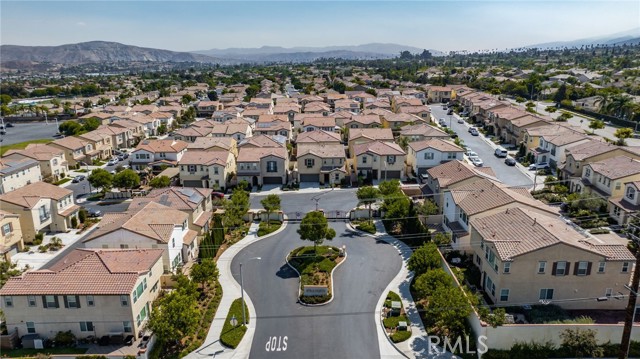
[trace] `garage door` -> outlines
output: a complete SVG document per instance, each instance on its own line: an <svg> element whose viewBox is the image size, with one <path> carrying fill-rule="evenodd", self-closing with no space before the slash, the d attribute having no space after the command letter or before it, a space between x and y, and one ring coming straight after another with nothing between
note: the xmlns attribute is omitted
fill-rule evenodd
<svg viewBox="0 0 640 359"><path fill-rule="evenodd" d="M282 178L280 177L264 177L263 180L263 184L282 184Z"/></svg>
<svg viewBox="0 0 640 359"><path fill-rule="evenodd" d="M426 174L429 168L425 167L418 167L418 175L425 174Z"/></svg>
<svg viewBox="0 0 640 359"><path fill-rule="evenodd" d="M319 182L319 174L300 174L300 182Z"/></svg>
<svg viewBox="0 0 640 359"><path fill-rule="evenodd" d="M203 185L201 180L184 180L183 183L184 187L194 187L201 188Z"/></svg>
<svg viewBox="0 0 640 359"><path fill-rule="evenodd" d="M385 175L385 171L382 171L381 174L382 174L381 179L400 179L401 175L401 172L399 171L386 171L386 177Z"/></svg>

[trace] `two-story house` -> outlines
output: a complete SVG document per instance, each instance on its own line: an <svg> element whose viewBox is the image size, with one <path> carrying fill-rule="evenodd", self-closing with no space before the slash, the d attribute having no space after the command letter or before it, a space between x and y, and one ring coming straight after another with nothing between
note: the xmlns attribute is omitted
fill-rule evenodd
<svg viewBox="0 0 640 359"><path fill-rule="evenodd" d="M348 145L350 158L353 151L354 146L359 144L376 141L389 142L394 142L394 137L391 129L387 128L356 128L348 130Z"/></svg>
<svg viewBox="0 0 640 359"><path fill-rule="evenodd" d="M454 160L434 167L427 170L426 176L422 175L421 177L425 177L424 184L420 187L423 194L434 201L442 212L444 207L443 196L444 191L466 185L475 181L480 178L485 178L495 182L499 182L493 170L489 167L476 167L463 161Z"/></svg>
<svg viewBox="0 0 640 359"><path fill-rule="evenodd" d="M71 331L77 338L100 337L118 332L139 337L147 325L152 306L161 291L160 278L163 273L162 261L163 249L135 249L123 250L89 249L82 248L73 250L47 269L31 270L12 278L0 289L0 296L7 324L12 330L16 329L19 336L37 334L44 338L53 339L56 333L63 331Z"/></svg>
<svg viewBox="0 0 640 359"><path fill-rule="evenodd" d="M173 139L191 143L194 142L198 139L203 138L212 137L213 127L190 126L185 128L181 128L174 131ZM226 127L224 127L224 128L226 132Z"/></svg>
<svg viewBox="0 0 640 359"><path fill-rule="evenodd" d="M197 232L189 228L188 223L189 214L154 202L150 202L142 206L138 206L125 212L113 213L106 213L96 229L82 240L86 248L137 249L163 249L163 270L167 272L176 273L190 261L197 258L198 244L196 240Z"/></svg>
<svg viewBox="0 0 640 359"><path fill-rule="evenodd" d="M627 225L632 218L640 209L640 181L624 182L624 193L622 196L610 197L608 202L609 214L610 217L616 220L619 225Z"/></svg>
<svg viewBox="0 0 640 359"><path fill-rule="evenodd" d="M404 171L406 155L400 146L393 142L377 141L354 144L351 161L355 173L359 176L376 180L401 179L405 177Z"/></svg>
<svg viewBox="0 0 640 359"><path fill-rule="evenodd" d="M341 144L342 142L341 135L335 132L332 132L320 130L316 131L303 132L297 135L296 140L297 145L308 144Z"/></svg>
<svg viewBox="0 0 640 359"><path fill-rule="evenodd" d="M226 151L232 153L236 158L238 153L237 145L237 141L235 139L228 137L197 137L193 143L188 143L187 150L190 151Z"/></svg>
<svg viewBox="0 0 640 359"><path fill-rule="evenodd" d="M549 119L527 114L527 115L510 120L506 125L505 131L502 133L506 143L510 143L516 145L524 141L525 129L548 125L551 121Z"/></svg>
<svg viewBox="0 0 640 359"><path fill-rule="evenodd" d="M276 136L276 135L285 137L288 140L290 140L292 135L292 127L291 123L286 115L261 115L258 120L255 124L255 128L254 133L259 134L271 136Z"/></svg>
<svg viewBox="0 0 640 359"><path fill-rule="evenodd" d="M430 103L443 103L448 102L455 99L455 92L452 87L442 86L429 86L427 90L427 98Z"/></svg>
<svg viewBox="0 0 640 359"><path fill-rule="evenodd" d="M426 174L428 169L439 165L443 163L455 160L463 160L464 149L456 145L452 142L439 139L431 139L422 141L409 142L407 154L407 165L411 167L413 171L416 175Z"/></svg>
<svg viewBox="0 0 640 359"><path fill-rule="evenodd" d="M304 113L321 115L322 116L327 116L331 111L331 107L327 104L323 102L311 102L305 105L304 106Z"/></svg>
<svg viewBox="0 0 640 359"><path fill-rule="evenodd" d="M351 112L356 114L360 112L360 104L358 101L347 99L340 99L342 100L338 100L334 101L334 112L345 111Z"/></svg>
<svg viewBox="0 0 640 359"><path fill-rule="evenodd" d="M297 104L293 103L289 103L283 104L279 102L273 109L273 114L278 115L285 116L291 124L292 123L296 114L301 113L301 106Z"/></svg>
<svg viewBox="0 0 640 359"><path fill-rule="evenodd" d="M86 141L92 145L98 153L98 158L102 160L111 158L114 149L111 143L111 136L101 131L95 130L77 136L82 140Z"/></svg>
<svg viewBox="0 0 640 359"><path fill-rule="evenodd" d="M137 171L142 171L150 167L154 171L160 171L163 166L175 167L187 150L187 143L179 140L142 140L132 152L130 156L131 168Z"/></svg>
<svg viewBox="0 0 640 359"><path fill-rule="evenodd" d="M0 195L0 206L3 211L9 212L20 216L20 225L25 243L31 243L38 232L67 232L71 227L72 218L76 217L80 207L74 203L73 195L73 191L57 186L43 182L36 182L10 192Z"/></svg>
<svg viewBox="0 0 640 359"><path fill-rule="evenodd" d="M547 216L526 208L507 208L487 216L470 220L473 261L480 271L482 289L495 305L507 306L525 303L553 303L570 310L623 310L626 306L626 300L613 300L622 293L629 293L625 288L630 279L635 258L625 245L608 238L582 234L557 217ZM575 300L575 298L595 298L590 300ZM605 300L594 300L601 297Z"/></svg>
<svg viewBox="0 0 640 359"><path fill-rule="evenodd" d="M64 138L58 139L48 144L64 151L65 158L70 167L74 167L81 163L85 163L89 164L99 159L99 151L95 150L92 144L75 136L69 136Z"/></svg>
<svg viewBox="0 0 640 359"><path fill-rule="evenodd" d="M424 119L418 116L412 114L406 113L402 113L394 114L396 113L391 113L383 116L382 121L384 127L390 128L393 130L401 130L404 126L415 125L425 125L430 119Z"/></svg>
<svg viewBox="0 0 640 359"><path fill-rule="evenodd" d="M640 160L623 155L589 163L584 165L582 175L583 193L589 193L600 196L606 199L622 197L625 190L624 183L640 181Z"/></svg>
<svg viewBox="0 0 640 359"><path fill-rule="evenodd" d="M422 106L423 104L422 100L414 97L400 96L394 96L391 103L392 109L393 111L398 112L401 107L403 107Z"/></svg>
<svg viewBox="0 0 640 359"><path fill-rule="evenodd" d="M379 115L371 114L373 115L357 115L351 116L351 118L343 122L343 126L350 129L357 128L376 128L381 127L382 123Z"/></svg>
<svg viewBox="0 0 640 359"><path fill-rule="evenodd" d="M238 181L246 181L253 186L268 184L285 184L288 182L289 158L286 148L282 146L274 147L260 147L240 145L237 161L237 177Z"/></svg>
<svg viewBox="0 0 640 359"><path fill-rule="evenodd" d="M31 158L11 155L0 158L0 194L6 193L23 187L32 183L38 182L42 180L40 162Z"/></svg>
<svg viewBox="0 0 640 359"><path fill-rule="evenodd" d="M565 163L565 149L584 143L591 141L587 136L579 133L571 132L564 132L556 135L541 135L539 141L539 146L532 151L535 163L548 163L551 168L557 168L559 164Z"/></svg>
<svg viewBox="0 0 640 359"><path fill-rule="evenodd" d="M425 123L418 123L420 124L409 125L402 127L400 131L400 136L407 138L409 142L429 140L430 139L437 139L448 140L452 137L446 132L434 126L429 125Z"/></svg>
<svg viewBox="0 0 640 359"><path fill-rule="evenodd" d="M416 116L420 118L425 122L429 122L431 118L431 113L429 107L427 106L421 105L423 106L404 106L399 108L398 113L401 113L408 114Z"/></svg>
<svg viewBox="0 0 640 359"><path fill-rule="evenodd" d="M5 157L14 159L21 158L30 158L39 162L42 180L48 178L55 182L66 176L69 171L67 162L65 159L63 150L46 144L29 144L24 150L10 150L5 153Z"/></svg>
<svg viewBox="0 0 640 359"><path fill-rule="evenodd" d="M23 250L24 244L22 232L20 224L20 215L0 210L0 258L5 261L10 261L12 256Z"/></svg>
<svg viewBox="0 0 640 359"><path fill-rule="evenodd" d="M302 121L301 126L304 132L321 130L328 131L332 131L336 132L338 129L336 123L336 118L329 116L322 116L320 117L305 117Z"/></svg>
<svg viewBox="0 0 640 359"><path fill-rule="evenodd" d="M142 135L134 136L134 129L124 126L119 126L116 124L122 124L124 120L119 120L111 125L103 125L99 127L94 131L102 133L111 137L111 145L113 149L119 149L132 147L137 138L143 138Z"/></svg>
<svg viewBox="0 0 640 359"><path fill-rule="evenodd" d="M185 186L190 187L201 187L224 191L228 184L232 174L236 172L236 163L234 154L229 151L211 150L203 151L199 151L188 150L178 162L180 170L179 174L181 183Z"/></svg>
<svg viewBox="0 0 640 359"><path fill-rule="evenodd" d="M197 105L195 106L197 115L199 117L211 117L215 111L223 110L224 105L218 101L199 101Z"/></svg>
<svg viewBox="0 0 640 359"><path fill-rule="evenodd" d="M314 143L305 142L298 143L297 154L297 165L299 182L318 182L321 184L339 184L347 173L345 168L346 160L344 147L340 142L328 143Z"/></svg>

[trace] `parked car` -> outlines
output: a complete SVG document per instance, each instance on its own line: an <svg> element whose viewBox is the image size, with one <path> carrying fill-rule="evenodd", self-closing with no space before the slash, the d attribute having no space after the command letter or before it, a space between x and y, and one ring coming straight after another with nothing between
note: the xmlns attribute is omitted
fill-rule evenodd
<svg viewBox="0 0 640 359"><path fill-rule="evenodd" d="M507 150L502 147L497 147L494 153L494 154L496 157L503 158L507 157L508 153Z"/></svg>
<svg viewBox="0 0 640 359"><path fill-rule="evenodd" d="M450 110L447 112L447 115L452 115L453 114L453 110L452 109L448 109Z"/></svg>
<svg viewBox="0 0 640 359"><path fill-rule="evenodd" d="M117 157L115 158L113 158L107 162L107 165L110 166L116 165L119 161Z"/></svg>
<svg viewBox="0 0 640 359"><path fill-rule="evenodd" d="M212 199L217 198L221 199L224 198L224 193L218 192L212 192L211 197L212 195Z"/></svg>
<svg viewBox="0 0 640 359"><path fill-rule="evenodd" d="M530 165L528 169L531 170L536 170L547 169L549 168L549 164L547 162L544 162L540 163L534 163Z"/></svg>
<svg viewBox="0 0 640 359"><path fill-rule="evenodd" d="M483 165L483 161L477 156L473 156L469 157L469 159L473 165L474 164L477 167L482 167Z"/></svg>
<svg viewBox="0 0 640 359"><path fill-rule="evenodd" d="M78 175L73 178L72 183L78 183L82 181L86 178L84 175Z"/></svg>
<svg viewBox="0 0 640 359"><path fill-rule="evenodd" d="M98 217L102 216L102 214L101 210L94 209L90 209L86 212L88 212L89 217Z"/></svg>
<svg viewBox="0 0 640 359"><path fill-rule="evenodd" d="M479 134L479 132L476 127L472 127L469 129L469 133L470 132L472 136L478 136Z"/></svg>
<svg viewBox="0 0 640 359"><path fill-rule="evenodd" d="M462 124L464 123L464 120L461 118L460 117L457 121L457 123Z"/></svg>
<svg viewBox="0 0 640 359"><path fill-rule="evenodd" d="M505 157L504 163L509 166L514 166L516 165L516 161L515 159L511 157L507 157L506 159Z"/></svg>
<svg viewBox="0 0 640 359"><path fill-rule="evenodd" d="M125 158L124 155L118 155L117 159L119 160L117 161L124 161Z"/></svg>
<svg viewBox="0 0 640 359"><path fill-rule="evenodd" d="M478 154L475 152L471 150L467 150L467 152L465 154L469 157L478 157Z"/></svg>

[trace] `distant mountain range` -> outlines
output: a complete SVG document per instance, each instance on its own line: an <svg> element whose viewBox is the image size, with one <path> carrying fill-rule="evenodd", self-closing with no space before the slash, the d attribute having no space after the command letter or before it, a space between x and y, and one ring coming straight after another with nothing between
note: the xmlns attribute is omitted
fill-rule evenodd
<svg viewBox="0 0 640 359"><path fill-rule="evenodd" d="M58 64L76 64L100 62L187 62L216 63L227 62L206 55L140 47L113 42L97 41L79 43L56 46L30 46L4 45L0 46L0 60L3 64L15 62L46 62Z"/></svg>
<svg viewBox="0 0 640 359"><path fill-rule="evenodd" d="M640 44L640 27L631 30L612 34L604 36L594 37L568 41L563 41L544 43L526 46L524 48L539 48L543 49L554 48L565 48L580 47L584 45L615 45L617 46L625 44Z"/></svg>

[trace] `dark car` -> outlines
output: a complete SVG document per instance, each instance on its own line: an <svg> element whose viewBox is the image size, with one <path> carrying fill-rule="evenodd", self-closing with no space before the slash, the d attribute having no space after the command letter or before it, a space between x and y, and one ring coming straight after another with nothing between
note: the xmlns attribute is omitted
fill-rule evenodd
<svg viewBox="0 0 640 359"><path fill-rule="evenodd" d="M98 217L102 216L102 212L99 210L95 209L91 209L87 211L89 212L88 213L89 217Z"/></svg>
<svg viewBox="0 0 640 359"><path fill-rule="evenodd" d="M453 110L452 109L448 109L450 110L447 112L447 115L452 115L453 114Z"/></svg>
<svg viewBox="0 0 640 359"><path fill-rule="evenodd" d="M218 192L212 192L212 199L216 198L220 199L224 198L224 193Z"/></svg>
<svg viewBox="0 0 640 359"><path fill-rule="evenodd" d="M506 159L505 157L504 163L509 166L514 166L516 165L516 161L515 159L511 157L507 157Z"/></svg>
<svg viewBox="0 0 640 359"><path fill-rule="evenodd" d="M13 123L6 123L5 126L6 128L10 128L14 127Z"/></svg>
<svg viewBox="0 0 640 359"><path fill-rule="evenodd" d="M75 177L74 177L72 181L72 183L78 183L84 180L85 178L85 176L83 175L79 175Z"/></svg>

